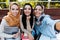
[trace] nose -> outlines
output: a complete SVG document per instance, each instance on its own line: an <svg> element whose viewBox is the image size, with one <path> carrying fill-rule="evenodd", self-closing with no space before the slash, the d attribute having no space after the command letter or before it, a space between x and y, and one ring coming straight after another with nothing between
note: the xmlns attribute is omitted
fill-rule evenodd
<svg viewBox="0 0 60 40"><path fill-rule="evenodd" d="M30 10L26 9L26 13L27 12Z"/></svg>
<svg viewBox="0 0 60 40"><path fill-rule="evenodd" d="M14 10L14 12L17 12L17 10Z"/></svg>
<svg viewBox="0 0 60 40"><path fill-rule="evenodd" d="M29 10L27 9L26 9L27 11Z"/></svg>

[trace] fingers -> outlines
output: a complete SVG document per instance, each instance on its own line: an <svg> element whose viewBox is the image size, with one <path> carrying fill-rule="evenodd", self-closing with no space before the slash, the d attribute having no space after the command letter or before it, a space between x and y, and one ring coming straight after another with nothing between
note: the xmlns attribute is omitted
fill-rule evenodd
<svg viewBox="0 0 60 40"><path fill-rule="evenodd" d="M29 35L29 40L34 40L34 37L31 35Z"/></svg>
<svg viewBox="0 0 60 40"><path fill-rule="evenodd" d="M15 34L13 34L13 38L17 38L19 36L19 32Z"/></svg>

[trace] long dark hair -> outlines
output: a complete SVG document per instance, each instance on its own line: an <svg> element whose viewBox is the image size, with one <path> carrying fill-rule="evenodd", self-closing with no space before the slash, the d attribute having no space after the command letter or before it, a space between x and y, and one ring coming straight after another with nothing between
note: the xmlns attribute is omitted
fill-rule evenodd
<svg viewBox="0 0 60 40"><path fill-rule="evenodd" d="M31 27L32 29L33 21L33 9L31 4L27 3L25 3L25 5L23 7L23 11L22 18L22 22L25 29L27 29L26 25L27 27L26 22L26 15L24 13L24 9L26 5L29 5L31 8L31 12L30 17L31 15L30 22Z"/></svg>

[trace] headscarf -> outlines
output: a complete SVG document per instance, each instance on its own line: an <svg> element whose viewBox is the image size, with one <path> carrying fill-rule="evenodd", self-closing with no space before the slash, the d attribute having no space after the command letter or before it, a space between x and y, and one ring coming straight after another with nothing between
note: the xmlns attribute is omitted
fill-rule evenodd
<svg viewBox="0 0 60 40"><path fill-rule="evenodd" d="M19 28L20 24L20 8L18 7L19 9L19 11L17 15L15 16L9 11L5 17L2 18L5 19L10 27L18 26ZM10 9L12 5L17 5L17 6L19 5L15 3L13 3L10 7Z"/></svg>

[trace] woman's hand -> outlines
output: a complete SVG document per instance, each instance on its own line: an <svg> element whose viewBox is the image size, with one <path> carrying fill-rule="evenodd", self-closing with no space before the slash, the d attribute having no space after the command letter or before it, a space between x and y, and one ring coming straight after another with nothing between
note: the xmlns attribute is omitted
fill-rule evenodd
<svg viewBox="0 0 60 40"><path fill-rule="evenodd" d="M29 39L30 40L34 40L34 37L32 35L28 35Z"/></svg>
<svg viewBox="0 0 60 40"><path fill-rule="evenodd" d="M60 30L60 22L57 22L56 25L56 29L59 30Z"/></svg>
<svg viewBox="0 0 60 40"><path fill-rule="evenodd" d="M13 34L13 38L17 38L20 34L19 32L15 34Z"/></svg>
<svg viewBox="0 0 60 40"><path fill-rule="evenodd" d="M27 20L30 20L30 17L32 16L27 16Z"/></svg>

